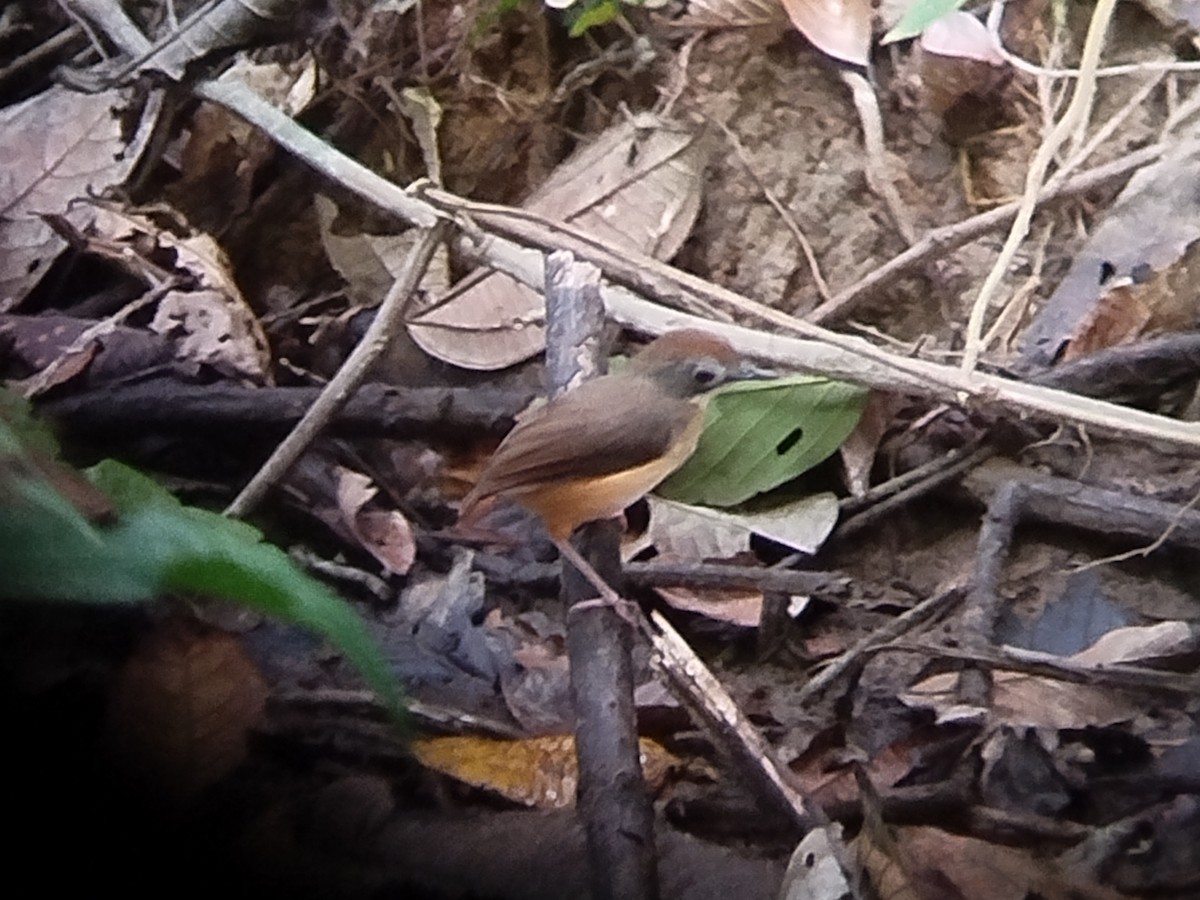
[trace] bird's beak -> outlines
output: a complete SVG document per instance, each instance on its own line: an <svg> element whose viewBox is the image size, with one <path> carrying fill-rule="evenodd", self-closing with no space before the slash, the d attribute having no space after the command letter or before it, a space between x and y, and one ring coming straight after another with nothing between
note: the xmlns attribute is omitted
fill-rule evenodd
<svg viewBox="0 0 1200 900"><path fill-rule="evenodd" d="M742 361L735 372L734 376L735 380L772 380L783 376L777 371L761 367L749 361Z"/></svg>

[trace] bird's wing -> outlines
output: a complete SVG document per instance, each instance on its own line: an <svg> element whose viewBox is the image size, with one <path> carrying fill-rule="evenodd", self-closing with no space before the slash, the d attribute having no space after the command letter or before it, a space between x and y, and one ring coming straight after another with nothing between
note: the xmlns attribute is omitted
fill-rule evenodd
<svg viewBox="0 0 1200 900"><path fill-rule="evenodd" d="M597 379L584 384L547 405L542 414L519 424L500 445L470 496L471 501L554 481L610 475L643 465L664 456L701 412L694 404L661 395L652 385L638 378L617 376Z"/></svg>

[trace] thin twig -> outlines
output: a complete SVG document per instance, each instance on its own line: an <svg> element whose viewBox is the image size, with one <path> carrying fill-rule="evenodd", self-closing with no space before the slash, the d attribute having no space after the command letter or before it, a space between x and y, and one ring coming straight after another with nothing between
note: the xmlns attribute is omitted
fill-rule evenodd
<svg viewBox="0 0 1200 900"><path fill-rule="evenodd" d="M799 691L793 702L800 708L804 708L832 684L847 673L863 664L866 659L876 653L891 646L900 637L943 614L963 597L962 586L954 586L936 594L877 629L847 650L815 676Z"/></svg>
<svg viewBox="0 0 1200 900"><path fill-rule="evenodd" d="M1002 205L959 222L929 231L915 244L834 296L830 302L815 309L804 318L808 321L817 324L845 318L858 304L889 282L918 268L930 258L947 253L1000 226L1013 218L1020 209L1020 200ZM1134 151L1121 158L1082 172L1072 178L1060 180L1058 174L1038 193L1038 201L1042 203L1063 197L1083 193L1129 173L1156 160L1166 152L1168 145L1164 142Z"/></svg>
<svg viewBox="0 0 1200 900"><path fill-rule="evenodd" d="M759 188L766 200L776 211L798 243L806 259L818 293L823 302L828 302L831 297L829 286L822 274L812 245L794 217L758 173L736 133L725 122L709 117L708 121L714 122L723 132L730 143L743 166Z"/></svg>
<svg viewBox="0 0 1200 900"><path fill-rule="evenodd" d="M22 394L28 398L34 397L51 387L59 373L69 360L86 349L91 342L110 333L133 314L158 301L179 285L179 279L169 278L141 296L124 305L120 310L84 329L67 348L63 350L44 368L29 378L22 386Z"/></svg>
<svg viewBox="0 0 1200 900"><path fill-rule="evenodd" d="M1000 32L1000 27L1008 0L996 0L988 15L987 30L992 37L996 50L1003 59L1018 70L1042 78L1075 79L1083 77L1083 69L1069 69L1045 67L1029 61L1007 49L1004 45ZM1164 74L1172 73L1200 72L1200 62L1168 61L1164 60L1116 65L1097 69L1092 77L1099 78L1130 75L1149 72Z"/></svg>
<svg viewBox="0 0 1200 900"><path fill-rule="evenodd" d="M19 56L7 65L0 69L0 86L24 71L51 57L85 35L83 25L75 24L60 31L29 51Z"/></svg>
<svg viewBox="0 0 1200 900"><path fill-rule="evenodd" d="M1060 119L1043 141L1030 165L1026 178L1025 191L1007 239L974 302L968 319L962 368L965 372L975 371L982 348L983 322L991 299L999 286L1028 231L1047 172L1059 148L1089 119L1096 86L1095 74L1116 0L1098 0L1090 22L1081 58L1080 76L1070 103Z"/></svg>
<svg viewBox="0 0 1200 900"><path fill-rule="evenodd" d="M615 284L600 287L611 317L653 335L684 324L723 332L746 352L785 366L819 372L886 390L900 390L960 404L972 398L1016 412L1102 428L1116 434L1164 441L1190 447L1200 446L1200 426L976 372L969 375L956 368L897 356L858 338L828 331L646 256L617 248L578 229L549 221L526 210L472 201L429 187L420 200L328 146L240 84L204 82L195 91L249 119L298 156L355 193L393 214L423 223L447 216L463 223L469 236L459 249L537 290L544 285L543 255L532 247L567 248L667 305L715 306L810 339L781 338L676 312ZM1076 177L1073 188L1083 181L1094 185L1159 157L1166 147L1160 144ZM503 235L513 235L528 246L485 232L470 220L473 215Z"/></svg>
<svg viewBox="0 0 1200 900"><path fill-rule="evenodd" d="M964 473L995 455L996 450L990 447L975 448L967 454L965 447L957 458L951 459L949 455L936 461L939 465L937 470L929 473L919 480L906 485L894 493L839 524L835 532L836 539L841 540L877 522L918 498L959 477Z"/></svg>
<svg viewBox="0 0 1200 900"><path fill-rule="evenodd" d="M363 338L302 419L225 511L228 516L243 517L261 501L268 489L285 474L364 379L371 366L403 323L405 309L447 228L444 224L426 230L410 250L401 277L395 281Z"/></svg>
<svg viewBox="0 0 1200 900"><path fill-rule="evenodd" d="M662 673L715 729L718 737L736 737L733 748L742 761L751 766L761 787L776 798L791 815L796 824L807 829L816 824L825 824L827 820L821 807L805 797L784 773L786 769L775 759L772 751L721 684L662 615L654 612L651 622L641 618L641 629L656 651L651 661Z"/></svg>

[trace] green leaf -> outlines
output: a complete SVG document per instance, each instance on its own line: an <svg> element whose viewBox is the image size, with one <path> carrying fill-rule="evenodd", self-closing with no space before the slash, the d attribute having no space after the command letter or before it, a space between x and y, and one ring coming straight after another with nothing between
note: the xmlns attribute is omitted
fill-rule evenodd
<svg viewBox="0 0 1200 900"><path fill-rule="evenodd" d="M19 455L33 453L56 459L59 454L58 444L50 429L43 423L34 418L30 404L24 397L9 390L0 389L0 456Z"/></svg>
<svg viewBox="0 0 1200 900"><path fill-rule="evenodd" d="M617 19L621 14L621 5L619 0L599 0L599 2L585 2L568 8L565 12L565 17L569 27L569 36L578 37L585 33L591 28L607 24Z"/></svg>
<svg viewBox="0 0 1200 900"><path fill-rule="evenodd" d="M254 610L310 628L336 644L393 711L401 708L396 685L386 663L361 618L335 594L297 569L280 549L264 541L261 533L250 525L204 510L185 506L149 478L109 459L87 471L88 477L114 501L121 515L117 528L107 530L110 544L121 557L139 555L142 561L153 558L158 579L157 592L192 592L236 601Z"/></svg>
<svg viewBox="0 0 1200 900"><path fill-rule="evenodd" d="M0 591L0 598L22 598L102 604L144 602L172 592L196 593L230 600L263 613L307 627L336 644L397 717L403 713L397 684L363 620L340 598L295 567L282 551L264 541L261 533L249 525L205 510L187 507L151 479L114 461L105 461L84 473L112 502L119 513L114 525L95 525L61 495L29 461L23 440L26 425L0 390Z"/></svg>
<svg viewBox="0 0 1200 900"><path fill-rule="evenodd" d="M784 484L829 457L853 430L860 417L868 395L867 390L823 377L798 376L766 382L741 382L729 386L710 399L705 430L692 457L657 489L662 496L684 503L728 507Z"/></svg>
<svg viewBox="0 0 1200 900"><path fill-rule="evenodd" d="M967 0L914 0L897 24L884 35L881 45L918 36L931 24L946 14L963 6Z"/></svg>

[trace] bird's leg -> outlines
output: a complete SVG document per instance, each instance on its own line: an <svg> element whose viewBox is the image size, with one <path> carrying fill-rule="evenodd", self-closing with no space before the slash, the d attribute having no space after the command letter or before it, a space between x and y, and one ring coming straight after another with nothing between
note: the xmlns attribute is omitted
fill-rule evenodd
<svg viewBox="0 0 1200 900"><path fill-rule="evenodd" d="M597 604L611 607L618 615L636 629L638 623L634 611L640 612L632 602L624 599L611 587L586 559L569 541L551 537L564 560L569 561L597 591L599 595L596 599L574 604L571 609L572 612L589 608Z"/></svg>

